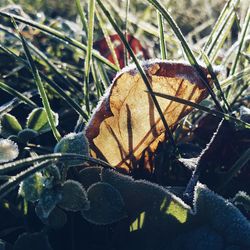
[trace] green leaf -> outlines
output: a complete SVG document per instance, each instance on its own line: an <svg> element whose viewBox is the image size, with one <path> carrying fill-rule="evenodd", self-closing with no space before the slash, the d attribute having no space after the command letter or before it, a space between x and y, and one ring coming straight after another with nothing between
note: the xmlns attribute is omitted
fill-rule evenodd
<svg viewBox="0 0 250 250"><path fill-rule="evenodd" d="M225 242L228 244L244 246L246 249L250 248L250 223L234 205L228 201L213 192L207 188L203 185L199 183L196 187L195 193L194 204L196 211L196 215L200 222L210 225L212 229L213 229L224 238Z"/></svg>
<svg viewBox="0 0 250 250"><path fill-rule="evenodd" d="M54 149L54 152L57 153L73 153L86 156L89 156L89 146L88 141L84 133L82 132L78 133L71 133L63 137L56 145ZM81 161L73 160L67 163L71 165L71 166L74 165L81 163Z"/></svg>
<svg viewBox="0 0 250 250"><path fill-rule="evenodd" d="M12 135L17 135L20 130L21 132L22 128L22 127L16 118L16 117L10 114L7 113L2 116L1 115L0 124L0 132L1 136L5 137L6 138Z"/></svg>
<svg viewBox="0 0 250 250"><path fill-rule="evenodd" d="M66 224L67 220L67 216L65 212L59 208L57 207L55 207L51 212L48 217L47 219L42 219L42 222L46 225L54 229L57 229L62 227Z"/></svg>
<svg viewBox="0 0 250 250"><path fill-rule="evenodd" d="M164 188L156 184L143 180L134 180L133 178L123 175L111 170L107 170L103 169L101 176L102 181L104 181L108 183L118 190L122 196L125 203L128 214L132 215L131 219L135 222L133 218L134 217L138 219L144 212L146 217L143 224L139 229L149 230L149 231L162 228L166 232L173 232L182 225L183 226L187 221L190 208L184 202Z"/></svg>
<svg viewBox="0 0 250 250"><path fill-rule="evenodd" d="M223 249L223 245L224 245L223 239L217 232L213 230L208 226L202 226L179 235L178 237L173 240L171 250L179 250L183 249L188 250L219 250Z"/></svg>
<svg viewBox="0 0 250 250"><path fill-rule="evenodd" d="M35 250L33 249L40 250L53 250L49 243L47 235L46 235L43 233L31 233L33 234L28 233L24 233L20 235L19 236L17 240L14 245L13 249L16 250Z"/></svg>
<svg viewBox="0 0 250 250"><path fill-rule="evenodd" d="M124 202L121 195L118 190L113 187L109 184L104 182L99 182L94 184L88 189L87 194L90 201L90 209L86 211L82 211L82 216L88 221L95 224L101 225L105 225L113 223L118 221L126 217L126 213L125 209Z"/></svg>
<svg viewBox="0 0 250 250"><path fill-rule="evenodd" d="M26 126L26 127L35 131L39 133L40 134L50 131L51 129L47 116L47 114L44 108L36 108L30 113L27 119ZM53 112L54 122L57 127L58 124L58 116L57 114Z"/></svg>
<svg viewBox="0 0 250 250"><path fill-rule="evenodd" d="M0 163L8 162L13 160L18 157L19 152L17 144L12 141L8 139L0 139Z"/></svg>
<svg viewBox="0 0 250 250"><path fill-rule="evenodd" d="M68 211L71 211L76 212L81 210L85 210L89 209L89 202L87 197L87 193L84 188L83 188L79 182L71 180L68 180L63 184L62 189L62 198L58 205L62 208Z"/></svg>
<svg viewBox="0 0 250 250"><path fill-rule="evenodd" d="M21 182L19 190L19 194L28 201L34 202L38 200L40 197L42 193L44 185L45 179L40 172L38 172L33 175L29 177L22 182Z"/></svg>
<svg viewBox="0 0 250 250"><path fill-rule="evenodd" d="M87 167L85 168L79 172L79 176L78 177L80 182L85 189L87 189L92 185L95 183L100 181L100 176L102 169L101 167Z"/></svg>
<svg viewBox="0 0 250 250"><path fill-rule="evenodd" d="M47 219L52 211L61 200L62 199L62 195L60 191L56 189L45 189L42 194L37 205L35 209L37 215L41 220L46 219Z"/></svg>

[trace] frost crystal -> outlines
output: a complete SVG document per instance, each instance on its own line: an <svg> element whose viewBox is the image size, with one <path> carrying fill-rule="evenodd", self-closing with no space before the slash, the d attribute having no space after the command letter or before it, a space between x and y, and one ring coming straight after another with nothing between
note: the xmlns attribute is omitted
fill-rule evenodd
<svg viewBox="0 0 250 250"><path fill-rule="evenodd" d="M12 141L8 139L0 139L0 163L2 163L7 162L13 160L18 156L19 152L17 144Z"/></svg>

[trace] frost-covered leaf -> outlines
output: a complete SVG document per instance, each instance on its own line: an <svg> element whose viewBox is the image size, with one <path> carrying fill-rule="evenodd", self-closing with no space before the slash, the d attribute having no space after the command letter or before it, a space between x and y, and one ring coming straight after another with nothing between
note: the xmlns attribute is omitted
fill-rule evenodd
<svg viewBox="0 0 250 250"><path fill-rule="evenodd" d="M201 184L198 184L196 188L195 195L195 199L194 203L196 208L196 216L204 223L208 224L217 232L223 237L227 244L232 244L243 246L250 249L250 223L242 214L232 203L220 196L216 194Z"/></svg>
<svg viewBox="0 0 250 250"><path fill-rule="evenodd" d="M13 160L18 157L19 152L17 144L12 141L8 139L0 139L0 163L2 163L7 162Z"/></svg>
<svg viewBox="0 0 250 250"><path fill-rule="evenodd" d="M102 225L110 224L118 221L126 217L126 213L123 200L121 195L120 195L119 191L107 183L103 182L99 182L94 184L89 188L87 192L88 198L90 202L90 209L82 212L83 217L90 222L95 224Z"/></svg>
<svg viewBox="0 0 250 250"><path fill-rule="evenodd" d="M95 183L100 181L100 176L102 169L101 167L87 167L85 168L79 172L79 180L84 188L87 189L92 185Z"/></svg>
<svg viewBox="0 0 250 250"><path fill-rule="evenodd" d="M14 250L53 250L49 243L47 235L46 235L43 233L24 233L20 235L19 236L14 245Z"/></svg>
<svg viewBox="0 0 250 250"><path fill-rule="evenodd" d="M42 219L42 222L46 225L52 228L57 229L62 227L66 224L67 220L67 216L65 212L61 209L57 207L55 207L51 212L48 217L47 219Z"/></svg>
<svg viewBox="0 0 250 250"><path fill-rule="evenodd" d="M37 215L41 220L46 219L48 218L51 212L62 198L62 196L61 192L57 189L45 189L41 195L41 196L37 205L35 209Z"/></svg>
<svg viewBox="0 0 250 250"><path fill-rule="evenodd" d="M179 226L187 221L190 207L186 205L183 201L174 195L166 189L156 184L143 180L135 180L132 178L118 173L112 170L107 170L103 169L101 176L102 181L104 181L108 183L117 189L121 194L123 198L125 203L126 209L129 215L135 216L136 215L140 216L142 212L146 212L147 218L143 226L154 228L163 226L165 229L163 230L174 230L174 226ZM149 224L145 225L146 221Z"/></svg>
<svg viewBox="0 0 250 250"><path fill-rule="evenodd" d="M38 172L33 175L27 178L22 182L21 182L19 190L19 194L23 197L28 201L34 202L38 200L40 197L43 190L44 186L45 179L40 172Z"/></svg>
<svg viewBox="0 0 250 250"><path fill-rule="evenodd" d="M203 226L192 230L191 230L185 233L180 234L177 238L173 239L172 244L172 246L168 249L173 250L222 250L224 244L223 239L218 233L207 226Z"/></svg>
<svg viewBox="0 0 250 250"><path fill-rule="evenodd" d="M165 127L154 104L143 80L135 66L124 68L117 76L114 80L111 86L93 114L86 128L86 135L89 141L91 150L91 155L107 161L111 165L122 169L127 172L131 171L141 157L144 151L148 149L153 152L157 149L158 143L166 140L165 135ZM197 103L204 99L208 94L208 92L195 68L187 64L157 60L144 62L143 66L151 82L152 91L174 96ZM170 129L174 129L179 120L192 110L192 108L176 102L161 98L157 98L158 102ZM207 70L203 69L206 76Z"/></svg>
<svg viewBox="0 0 250 250"><path fill-rule="evenodd" d="M89 202L87 197L87 193L80 183L76 181L70 180L69 180L65 182L64 183L62 187L62 198L58 205L62 208L66 210L75 212L77 211L89 209Z"/></svg>
<svg viewBox="0 0 250 250"><path fill-rule="evenodd" d="M71 133L63 137L56 145L54 149L54 152L57 153L72 153L89 156L89 146L88 141L84 133L80 132L82 133ZM82 161L73 160L75 161L68 161L67 163L71 165L75 165L80 164L78 163Z"/></svg>
<svg viewBox="0 0 250 250"><path fill-rule="evenodd" d="M51 128L48 121L47 114L44 108L35 108L37 109L33 109L31 113L29 115L27 119L26 126L28 128L34 130L40 134L47 132L51 130ZM57 127L58 124L58 114L57 114L53 112L54 118L54 122Z"/></svg>
<svg viewBox="0 0 250 250"><path fill-rule="evenodd" d="M18 132L22 130L22 127L16 118L16 117L10 114L7 113L2 116L1 115L0 124L0 134L4 137L6 138L12 135L17 135Z"/></svg>

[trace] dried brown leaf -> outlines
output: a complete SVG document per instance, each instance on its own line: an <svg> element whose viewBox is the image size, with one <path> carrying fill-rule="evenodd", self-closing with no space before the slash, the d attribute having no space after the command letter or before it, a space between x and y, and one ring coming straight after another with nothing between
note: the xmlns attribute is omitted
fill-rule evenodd
<svg viewBox="0 0 250 250"><path fill-rule="evenodd" d="M86 128L86 135L90 143L91 153L93 157L97 157L107 161L113 166L123 170L128 173L131 171L146 150L155 151L159 143L167 139L165 134L165 128L156 109L144 83L136 68L132 66L126 68L116 76L111 86L93 114ZM195 69L187 64L178 62L158 61L151 61L144 62L143 67L150 80L153 91L174 96L197 103L204 99L208 94L207 90ZM190 112L192 108L182 104L161 98L156 97L159 103L170 129L173 129L180 119ZM207 75L207 70L203 69L205 74Z"/></svg>

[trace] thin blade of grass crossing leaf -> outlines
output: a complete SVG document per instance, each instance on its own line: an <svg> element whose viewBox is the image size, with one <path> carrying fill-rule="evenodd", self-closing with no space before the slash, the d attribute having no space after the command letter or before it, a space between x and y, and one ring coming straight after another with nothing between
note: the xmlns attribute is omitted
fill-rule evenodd
<svg viewBox="0 0 250 250"><path fill-rule="evenodd" d="M78 160L83 162L83 163L87 161L87 162L105 167L105 168L109 168L113 169L109 164L104 161L87 156L70 153L55 153L51 154L48 154L42 155L35 157L30 157L12 162L10 163L0 164L0 175L4 175L9 173L13 171L18 171L24 169L24 167L29 166L35 163L41 163L42 161L46 161L48 160L54 163L58 161L61 162L70 160Z"/></svg>
<svg viewBox="0 0 250 250"><path fill-rule="evenodd" d="M153 95L167 99L173 101L189 106L199 110L210 114L218 117L223 118L227 120L236 122L246 128L250 128L250 124L240 120L232 116L216 110L213 110L211 109L196 103L173 96L156 92L152 92Z"/></svg>
<svg viewBox="0 0 250 250"><path fill-rule="evenodd" d="M224 102L224 103L226 107L227 111L228 112L232 112L231 108L230 107L222 90L218 79L215 72L214 71L211 63L208 57L205 53L206 52L201 52L202 57L213 80L217 89L220 99Z"/></svg>
<svg viewBox="0 0 250 250"><path fill-rule="evenodd" d="M76 40L69 37L61 32L50 27L33 21L25 18L23 18L17 15L11 14L1 11L0 10L0 15L6 17L10 19L13 18L17 21L38 29L46 33L51 35L56 38L64 42L65 45L70 45L86 52L87 51L87 47L83 44ZM118 70L114 64L113 64L108 60L102 56L101 56L99 52L95 50L92 51L94 57L111 68L112 69L116 71Z"/></svg>
<svg viewBox="0 0 250 250"><path fill-rule="evenodd" d="M29 50L28 46L25 40L19 31L18 31L20 36L27 60L29 62L30 68L32 72L34 79L37 85L38 90L42 100L42 102L47 114L48 120L49 123L52 131L57 141L59 141L61 137L60 133L58 131L54 122L53 114L47 97L45 90L38 71L36 67L32 57Z"/></svg>
<svg viewBox="0 0 250 250"><path fill-rule="evenodd" d="M146 0L150 3L159 11L166 20L181 43L183 49L191 65L195 67L195 68L199 74L202 80L213 100L218 110L223 111L223 110L219 102L216 97L216 96L208 82L206 77L200 67L192 51L188 45L183 35L178 26L173 19L166 9L156 0Z"/></svg>
<svg viewBox="0 0 250 250"><path fill-rule="evenodd" d="M113 27L119 36L124 45L127 49L135 64L147 88L151 96L153 102L159 114L169 137L169 139L173 147L176 149L176 145L171 131L167 123L159 104L157 100L154 95L151 95L152 91L151 85L149 80L145 72L141 66L134 53L132 49L124 35L106 8L102 3L100 0L97 0L97 2Z"/></svg>
<svg viewBox="0 0 250 250"><path fill-rule="evenodd" d="M89 115L90 113L89 92L89 77L91 66L92 57L93 37L94 27L95 7L95 0L89 0L88 3L88 34L87 49L86 56L84 64L84 92L86 109L88 113Z"/></svg>
<svg viewBox="0 0 250 250"><path fill-rule="evenodd" d="M33 108L36 108L37 106L34 102L18 91L14 89L6 84L0 81L0 88L5 91L14 96L15 97L19 98L22 101L28 105Z"/></svg>
<svg viewBox="0 0 250 250"><path fill-rule="evenodd" d="M250 7L248 7L247 13L245 19L242 30L241 34L240 41L238 49L236 53L235 59L234 59L232 67L230 71L230 75L232 75L236 72L237 66L237 65L239 61L241 50L242 50L244 45L245 37L246 36L250 21Z"/></svg>
<svg viewBox="0 0 250 250"><path fill-rule="evenodd" d="M161 57L163 59L167 59L167 55L165 43L164 36L163 19L161 14L157 11L158 24L159 34L160 45Z"/></svg>

